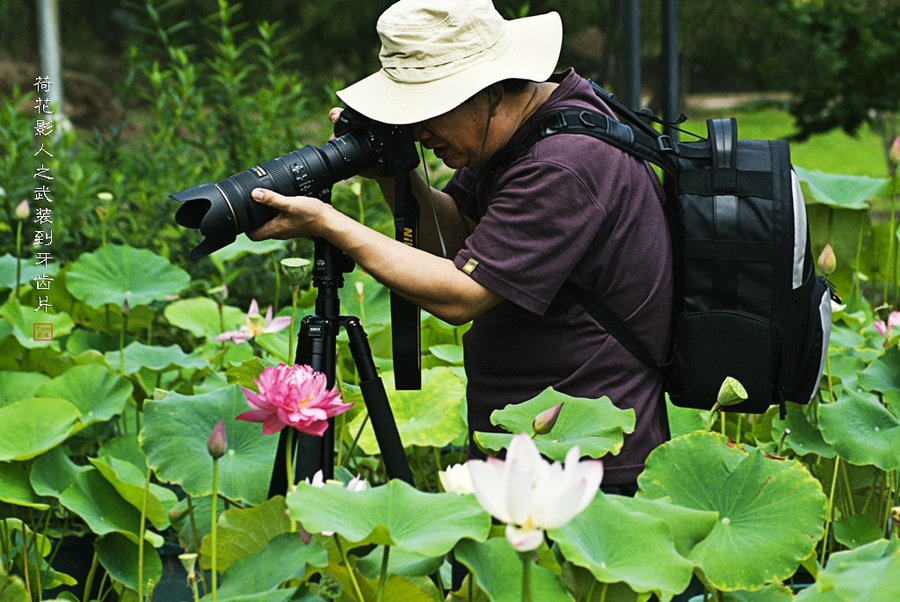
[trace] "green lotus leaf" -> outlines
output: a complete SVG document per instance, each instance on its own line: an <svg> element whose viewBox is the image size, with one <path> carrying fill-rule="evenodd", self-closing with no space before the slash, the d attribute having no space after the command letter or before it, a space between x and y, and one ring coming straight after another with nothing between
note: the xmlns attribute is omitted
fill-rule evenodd
<svg viewBox="0 0 900 602"><path fill-rule="evenodd" d="M137 545L141 522L141 512L122 497L111 483L96 468L77 473L74 481L58 496L60 504L83 519L93 533L100 536L118 532Z"/></svg>
<svg viewBox="0 0 900 602"><path fill-rule="evenodd" d="M27 600L30 594L21 578L14 575L8 575L4 572L0 574L0 602L18 602L23 600Z"/></svg>
<svg viewBox="0 0 900 602"><path fill-rule="evenodd" d="M24 464L1 462L0 467L0 501L9 504L33 508L44 511L50 507L37 496L30 483L28 469Z"/></svg>
<svg viewBox="0 0 900 602"><path fill-rule="evenodd" d="M837 521L833 525L835 539L843 545L849 548L856 548L875 541L883 537L883 529L872 517L867 515L858 514L845 517Z"/></svg>
<svg viewBox="0 0 900 602"><path fill-rule="evenodd" d="M283 496L276 496L258 505L247 508L230 509L221 513L218 519L217 536L217 571L226 571L231 564L249 555L262 551L270 540L290 530L290 522L285 513L285 500ZM205 535L201 549L202 568L210 569L211 545L210 535Z"/></svg>
<svg viewBox="0 0 900 602"><path fill-rule="evenodd" d="M771 432L773 440L780 441L784 435L783 442L784 448L791 450L799 456L811 454L826 458L831 458L835 456L835 450L823 439L821 431L809 422L806 411L803 407L793 403L787 403L785 420L777 417L773 419Z"/></svg>
<svg viewBox="0 0 900 602"><path fill-rule="evenodd" d="M12 255L8 253L0 257L0 290L5 289L13 289L16 285L17 264L20 264L21 272L19 284L22 285L30 284L33 278L39 277L42 275L52 276L56 274L58 270L58 265L54 263L50 263L46 266L37 266L31 257L24 258L20 261Z"/></svg>
<svg viewBox="0 0 900 602"><path fill-rule="evenodd" d="M37 494L43 496L59 498L65 490L74 483L80 474L94 469L89 466L80 466L75 464L61 447L57 447L40 456L35 460L30 477L31 484Z"/></svg>
<svg viewBox="0 0 900 602"><path fill-rule="evenodd" d="M254 357L239 364L232 363L225 371L225 375L229 384L234 384L243 386L252 390L257 390L256 380L266 367L260 358Z"/></svg>
<svg viewBox="0 0 900 602"><path fill-rule="evenodd" d="M794 596L789 586L779 583L774 583L767 585L760 589L753 591L748 591L744 590L731 592L725 592L722 596L722 602L793 602Z"/></svg>
<svg viewBox="0 0 900 602"><path fill-rule="evenodd" d="M224 305L220 317L218 304L212 299L205 297L177 300L167 305L164 311L165 318L172 325L187 330L196 336L213 339L224 331L231 330L234 324L243 324L246 319L246 313L238 308Z"/></svg>
<svg viewBox="0 0 900 602"><path fill-rule="evenodd" d="M327 566L328 558L325 548L313 540L305 545L296 533L283 533L274 537L259 551L251 552L241 559L234 561L224 573L218 591L219 599L243 595L249 595L274 590L285 581L295 579L302 582L308 564L315 566ZM281 503L280 510L283 517L284 499L280 498Z"/></svg>
<svg viewBox="0 0 900 602"><path fill-rule="evenodd" d="M125 347L124 352L125 359L124 366L124 374L133 374L143 369L155 372L163 372L174 369L185 368L204 369L208 368L208 362L198 353L185 354L179 346L174 344L164 347L148 345L135 341ZM115 351L107 354L107 360L110 366L119 367L121 362L121 352Z"/></svg>
<svg viewBox="0 0 900 602"><path fill-rule="evenodd" d="M404 446L443 447L458 439L467 432L462 413L465 396L465 384L454 371L448 368L439 367L422 371L422 387L419 391L396 390L393 386L393 374L384 374L383 379L396 426ZM379 454L379 448L370 420L364 429L358 443L365 453L372 455ZM350 423L351 432L356 432L366 416L361 410Z"/></svg>
<svg viewBox="0 0 900 602"><path fill-rule="evenodd" d="M380 574L385 549L390 550L388 554L388 575L400 575L411 578L418 577L424 577L435 574L440 570L445 558L425 556L400 548L393 548L377 547L369 554L356 560L356 568L369 579L376 580Z"/></svg>
<svg viewBox="0 0 900 602"><path fill-rule="evenodd" d="M667 398L666 402L668 419L671 437L675 437L695 431L707 428L708 422L708 411L691 408L684 408L676 406Z"/></svg>
<svg viewBox="0 0 900 602"><path fill-rule="evenodd" d="M819 425L824 439L833 446L838 455L854 465L873 465L886 471L900 467L900 422L897 417L884 407L875 395L864 391L845 390L837 402L820 405L819 410Z"/></svg>
<svg viewBox="0 0 900 602"><path fill-rule="evenodd" d="M715 526L718 516L715 512L705 512L684 509L677 511L670 505L659 503L655 510L652 502L633 500L619 496L609 496L601 494L597 495L590 505L567 525L549 532L567 560L590 571L599 582L606 583L626 582L637 593L654 593L664 601L687 588L692 577L694 565L685 556L696 543L706 537ZM674 525L680 530L679 540L684 549L680 552L673 537ZM670 522L659 515L664 511L674 518Z"/></svg>
<svg viewBox="0 0 900 602"><path fill-rule="evenodd" d="M456 559L470 570L480 590L493 602L518 602L524 599L522 590L523 572L522 560L519 555L504 538L494 538L482 543L477 543L468 539L460 541L454 551ZM574 600L559 577L549 570L535 564L531 569L532 589L533 599L543 602L558 602Z"/></svg>
<svg viewBox="0 0 900 602"><path fill-rule="evenodd" d="M641 513L664 520L671 531L671 536L676 549L682 556L687 557L696 545L707 537L718 522L718 513L713 511L699 510L680 505L674 504L665 499L651 499L642 495L631 498L616 495L606 496L611 501L633 516Z"/></svg>
<svg viewBox="0 0 900 602"><path fill-rule="evenodd" d="M824 532L826 501L819 482L798 462L769 458L760 450L747 451L729 444L726 438L716 433L698 431L671 440L652 451L638 480L641 492L651 499L667 498L671 503L701 510L717 512L720 518L708 537L696 545L688 556L699 568L714 587L723 591L756 590L769 583L785 579L794 573L801 560L807 558Z"/></svg>
<svg viewBox="0 0 900 602"><path fill-rule="evenodd" d="M800 181L806 183L814 199L818 202L831 207L847 209L866 210L870 200L883 196L890 182L889 178L874 178L866 176L841 175L824 173L818 170L812 171L804 169L798 166L793 166Z"/></svg>
<svg viewBox="0 0 900 602"><path fill-rule="evenodd" d="M893 390L900 389L900 347L895 346L887 349L882 356L875 360L863 371L858 376L860 385L865 389L884 393Z"/></svg>
<svg viewBox="0 0 900 602"><path fill-rule="evenodd" d="M149 542L144 541L143 562L142 573L139 573L139 551L136 542L115 532L98 539L95 543L95 548L100 562L112 578L134 591L138 590L139 574L143 577L143 591L147 592L150 583L159 583L162 575L162 563L158 553Z"/></svg>
<svg viewBox="0 0 900 602"><path fill-rule="evenodd" d="M167 297L176 295L190 284L190 277L187 272L171 264L168 260L145 249L138 249L124 245L104 245L94 252L84 253L71 265L66 278L66 285L73 296L92 307L101 308L107 304L122 306L126 300L132 308L163 300Z"/></svg>
<svg viewBox="0 0 900 602"><path fill-rule="evenodd" d="M140 436L141 444L147 455L148 462L161 480L181 485L184 490L194 496L207 496L212 494L212 460L206 448L208 438L219 419L224 421L228 442L228 451L219 461L219 492L229 499L246 501L253 504L266 500L278 440L277 436L263 436L260 424L236 420L237 415L249 409L246 399L238 387L226 387L206 394L191 396L170 392L161 400L146 400L144 407L144 421Z"/></svg>
<svg viewBox="0 0 900 602"><path fill-rule="evenodd" d="M74 327L74 323L69 315L64 313L50 313L43 311L35 311L36 307L22 307L17 298L12 296L0 308L0 317L6 320L0 320L0 325L6 325L9 329L8 334L12 334L21 346L27 349L47 348L59 349L58 339L70 333ZM45 340L36 335L40 332L52 332L52 340ZM0 328L0 336L4 336L2 330Z"/></svg>
<svg viewBox="0 0 900 602"><path fill-rule="evenodd" d="M304 482L299 483L297 491L288 496L287 501L291 519L301 522L306 530L313 533L333 531L355 544L393 545L427 556L440 556L448 552L460 540L466 538L482 541L487 537L490 527L490 518L471 495L463 496L445 493L433 494L421 492L402 481L392 480L385 485L361 491L350 491L337 484L327 484L323 487L314 487Z"/></svg>
<svg viewBox="0 0 900 602"><path fill-rule="evenodd" d="M887 391L883 394L883 400L887 408L890 408L895 415L900 415L900 388Z"/></svg>
<svg viewBox="0 0 900 602"><path fill-rule="evenodd" d="M797 595L795 602L843 601L894 602L900 589L900 541L896 537L889 540L881 539L856 549L832 554L825 568L819 572L815 583Z"/></svg>
<svg viewBox="0 0 900 602"><path fill-rule="evenodd" d="M24 372L0 371L0 407L7 405L11 402L19 400L25 397L33 397L38 389L45 383L50 382L51 378L45 374L34 372Z"/></svg>
<svg viewBox="0 0 900 602"><path fill-rule="evenodd" d="M463 365L463 350L461 346L452 344L443 344L441 345L433 345L428 348L428 352L444 362L451 365Z"/></svg>
<svg viewBox="0 0 900 602"><path fill-rule="evenodd" d="M494 411L491 416L492 423L506 429L509 433L489 433L479 432L475 434L476 442L490 453L495 453L508 446L515 433L532 433L532 422L539 413L560 403L564 404L551 431L544 435L536 435L533 439L540 452L551 460L562 461L571 446L578 445L582 456L599 458L609 453L617 454L621 449L623 442L623 434L633 432L635 421L634 410L622 410L613 405L609 398L591 399L573 397L548 388L533 399L522 403L509 405L501 410Z"/></svg>
<svg viewBox="0 0 900 602"><path fill-rule="evenodd" d="M146 474L129 462L110 457L88 459L91 463L116 490L123 499L139 510L144 509L146 517L158 530L162 530L169 526L168 512L177 502L177 496L170 490L152 483L145 489Z"/></svg>
<svg viewBox="0 0 900 602"><path fill-rule="evenodd" d="M33 531L29 526L18 519L12 518L0 519L0 550L4 550L4 556L8 559L16 559L17 570L21 575L21 553L23 536L27 541L29 549L27 578L33 589L39 581L43 589L48 590L63 585L76 585L76 580L67 574L57 571L46 562L54 547L50 539L41 533ZM21 602L32 599L23 592L21 596L17 595L15 588L4 588L3 581L4 570L0 569L0 602ZM12 565L12 561L7 559L8 566Z"/></svg>
<svg viewBox="0 0 900 602"><path fill-rule="evenodd" d="M236 238L234 242L216 251L209 256L212 260L223 263L237 259L246 255L268 255L274 252L284 250L286 245L285 241L276 240L258 241L260 242L251 241L245 234L241 233Z"/></svg>
<svg viewBox="0 0 900 602"><path fill-rule="evenodd" d="M30 459L43 453L65 441L70 435L83 428L79 421L80 413L74 405L64 399L48 397L29 397L12 403L0 408L0 461L23 460Z"/></svg>
<svg viewBox="0 0 900 602"><path fill-rule="evenodd" d="M37 394L43 397L57 397L67 400L79 410L81 421L86 425L106 421L123 412L132 392L132 386L127 380L109 371L106 367L98 365L82 365L73 367L39 388Z"/></svg>

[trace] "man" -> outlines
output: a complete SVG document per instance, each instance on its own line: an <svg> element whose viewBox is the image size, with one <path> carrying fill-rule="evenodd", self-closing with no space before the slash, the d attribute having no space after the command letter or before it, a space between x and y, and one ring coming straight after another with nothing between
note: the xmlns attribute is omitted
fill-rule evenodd
<svg viewBox="0 0 900 602"><path fill-rule="evenodd" d="M282 196L267 190L255 189L253 199L281 211L278 216L251 234L251 238L321 237L334 244L387 287L436 316L456 325L473 321L464 339L469 430L492 430L490 412L529 399L551 386L570 395L592 398L607 395L617 406L635 409L638 424L618 455L605 458L605 484L631 491L648 453L668 437L660 372L637 359L587 315L563 285L568 282L586 288L622 319L631 332L662 360L667 346L671 297L671 251L658 180L647 165L591 137L571 134L549 136L510 160L502 158L540 118L564 108L582 108L610 113L585 80L570 70L551 77L562 45L562 22L556 13L505 21L488 0L400 0L379 18L382 70L337 93L347 105L377 122L411 126L414 137L457 172L441 192L414 173L412 187L420 206L420 249L412 248L365 227L317 199ZM378 180L387 199L392 203L393 181Z"/></svg>

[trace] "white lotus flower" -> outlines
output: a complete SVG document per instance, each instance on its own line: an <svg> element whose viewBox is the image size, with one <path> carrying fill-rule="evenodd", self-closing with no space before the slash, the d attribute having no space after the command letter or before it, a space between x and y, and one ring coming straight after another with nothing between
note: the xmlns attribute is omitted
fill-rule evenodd
<svg viewBox="0 0 900 602"><path fill-rule="evenodd" d="M513 437L504 460L489 458L485 461L474 460L467 463L477 499L483 508L494 517L507 524L505 533L508 541L517 551L529 551L538 547L543 540L545 530L562 527L587 507L597 493L603 474L602 462L594 460L579 461L580 453L578 446L573 446L567 454L564 464L547 462L540 454L531 438L526 433Z"/></svg>
<svg viewBox="0 0 900 602"><path fill-rule="evenodd" d="M442 486L445 492L454 493L462 495L475 493L468 465L466 464L456 464L448 467L445 471L439 471L438 475Z"/></svg>

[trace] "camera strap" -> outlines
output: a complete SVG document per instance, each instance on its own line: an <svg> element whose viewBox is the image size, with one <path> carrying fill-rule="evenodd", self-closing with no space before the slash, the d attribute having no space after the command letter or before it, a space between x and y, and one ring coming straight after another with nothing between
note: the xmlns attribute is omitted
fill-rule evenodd
<svg viewBox="0 0 900 602"><path fill-rule="evenodd" d="M393 364L396 390L417 390L421 388L420 317L420 308L392 291L390 295L391 301ZM408 170L395 175L395 206L394 215L396 240L412 247L417 247L417 230L419 215L419 205L412 193L410 177Z"/></svg>

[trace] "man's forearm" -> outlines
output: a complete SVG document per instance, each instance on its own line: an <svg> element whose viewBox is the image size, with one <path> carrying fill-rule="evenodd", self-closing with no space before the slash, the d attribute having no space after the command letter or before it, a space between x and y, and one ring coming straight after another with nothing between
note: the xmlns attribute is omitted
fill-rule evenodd
<svg viewBox="0 0 900 602"><path fill-rule="evenodd" d="M428 185L418 173L411 171L410 176L412 193L419 204L418 247L438 256L452 259L462 246L466 238L474 226L472 222L463 216L450 196ZM395 182L393 178L375 178L388 204L393 211L395 207Z"/></svg>

